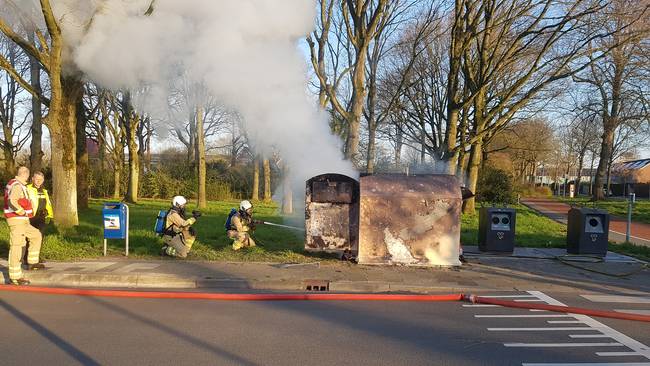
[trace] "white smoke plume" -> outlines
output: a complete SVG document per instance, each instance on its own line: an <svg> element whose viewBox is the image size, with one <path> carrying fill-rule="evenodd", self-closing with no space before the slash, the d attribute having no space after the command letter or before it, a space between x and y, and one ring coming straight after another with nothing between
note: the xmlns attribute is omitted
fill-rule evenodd
<svg viewBox="0 0 650 366"><path fill-rule="evenodd" d="M339 140L330 133L327 118L307 93L307 64L298 47L298 41L311 31L314 25L316 3L312 0L156 0L153 13L144 16L152 0L52 0L53 7L66 35L70 64L89 79L107 88L133 90L146 86L149 91L145 108L150 114L164 113L170 86L181 74L192 83L204 85L215 98L240 114L252 145L263 154L277 148L291 170L294 181L303 183L309 177L323 173L336 172L356 177L357 173L349 162L343 160Z"/></svg>

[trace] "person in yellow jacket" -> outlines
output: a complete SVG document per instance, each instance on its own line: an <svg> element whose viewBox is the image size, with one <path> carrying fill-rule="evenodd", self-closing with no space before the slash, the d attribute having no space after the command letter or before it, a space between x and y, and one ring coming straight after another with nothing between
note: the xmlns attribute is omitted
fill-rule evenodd
<svg viewBox="0 0 650 366"><path fill-rule="evenodd" d="M9 278L11 283L17 285L26 285L30 283L29 280L23 277L22 266L22 249L26 244L26 240L29 240L31 244L28 253L27 261L29 270L45 269L44 265L38 262L42 236L39 230L30 225L29 219L33 216L32 205L25 185L29 178L29 168L22 166L18 168L16 177L10 180L5 187L4 196L4 214L10 231L8 267Z"/></svg>
<svg viewBox="0 0 650 366"><path fill-rule="evenodd" d="M39 171L33 172L32 181L27 187L27 190L34 214L32 218L30 218L30 224L41 232L44 242L45 236L45 230L47 225L49 224L53 217L53 211L51 202L47 191L44 187L45 178L43 173ZM26 256L29 248L29 243L26 244L25 256Z"/></svg>

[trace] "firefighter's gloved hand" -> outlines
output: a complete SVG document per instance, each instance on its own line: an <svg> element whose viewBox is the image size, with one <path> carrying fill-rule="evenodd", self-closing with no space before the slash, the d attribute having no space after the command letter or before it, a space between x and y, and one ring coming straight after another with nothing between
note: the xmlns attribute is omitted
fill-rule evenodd
<svg viewBox="0 0 650 366"><path fill-rule="evenodd" d="M192 211L192 215L194 218L198 218L202 216L202 213L198 210L194 210Z"/></svg>
<svg viewBox="0 0 650 366"><path fill-rule="evenodd" d="M188 232L189 230L190 235L194 237L196 236L196 231L194 227L189 227Z"/></svg>

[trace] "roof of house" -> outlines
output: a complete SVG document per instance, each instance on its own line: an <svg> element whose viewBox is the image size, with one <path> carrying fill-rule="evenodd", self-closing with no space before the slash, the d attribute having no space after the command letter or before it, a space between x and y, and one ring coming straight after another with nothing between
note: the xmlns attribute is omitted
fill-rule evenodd
<svg viewBox="0 0 650 366"><path fill-rule="evenodd" d="M613 170L639 170L644 168L649 165L650 165L650 159L639 159L641 160L636 160L623 162L615 164L614 163Z"/></svg>

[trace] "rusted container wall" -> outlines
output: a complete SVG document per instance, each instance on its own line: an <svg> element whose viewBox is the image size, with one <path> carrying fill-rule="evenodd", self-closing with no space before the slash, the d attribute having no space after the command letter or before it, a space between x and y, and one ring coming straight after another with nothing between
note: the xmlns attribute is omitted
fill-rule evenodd
<svg viewBox="0 0 650 366"><path fill-rule="evenodd" d="M359 263L368 264L394 264L424 266L441 266L460 265L459 256L460 234L460 218L462 203L460 184L454 176L446 175L421 175L417 176L395 175L369 175L360 178L360 206Z"/></svg>
<svg viewBox="0 0 650 366"><path fill-rule="evenodd" d="M312 251L341 252L349 250L356 254L358 246L359 212L359 183L354 179L344 175L336 174L324 174L312 178L306 182L306 198L305 205L306 231L305 250Z"/></svg>

